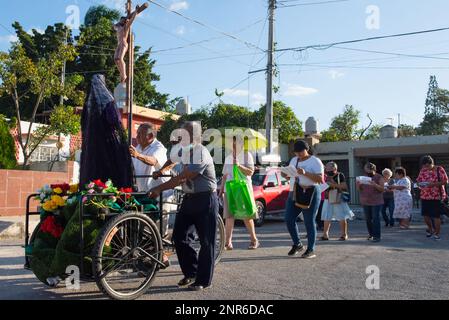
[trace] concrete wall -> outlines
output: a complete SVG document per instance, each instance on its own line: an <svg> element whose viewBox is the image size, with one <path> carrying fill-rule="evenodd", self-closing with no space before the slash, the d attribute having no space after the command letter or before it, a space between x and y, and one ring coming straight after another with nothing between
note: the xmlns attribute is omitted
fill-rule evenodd
<svg viewBox="0 0 449 320"><path fill-rule="evenodd" d="M449 135L438 135L436 136L424 136L410 137L386 139L379 139L359 141L335 142L327 142L316 144L314 147L318 154L324 154L333 153L337 154L348 153L353 149L364 148L377 148L407 146L439 145L449 145ZM443 151L447 153L447 150Z"/></svg>
<svg viewBox="0 0 449 320"><path fill-rule="evenodd" d="M73 162L69 162L67 167L68 167L66 172L55 172L33 171L7 170L0 170L0 216L11 216L24 215L26 211L26 199L31 194L36 193L36 190L47 184L51 184L69 182L71 181L73 170ZM37 201L31 201L31 207L34 211L38 205Z"/></svg>

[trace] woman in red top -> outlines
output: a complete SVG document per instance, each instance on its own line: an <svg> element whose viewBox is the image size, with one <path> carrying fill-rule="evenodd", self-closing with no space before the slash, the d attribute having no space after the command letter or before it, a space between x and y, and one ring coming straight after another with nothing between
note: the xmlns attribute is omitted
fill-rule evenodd
<svg viewBox="0 0 449 320"><path fill-rule="evenodd" d="M418 185L421 191L422 211L427 227L427 237L429 238L433 236L435 240L440 240L441 216L442 210L441 200L446 199L446 194L444 186L448 183L448 177L444 169L439 166L435 166L434 161L431 156L425 156L422 160L422 168L417 179Z"/></svg>

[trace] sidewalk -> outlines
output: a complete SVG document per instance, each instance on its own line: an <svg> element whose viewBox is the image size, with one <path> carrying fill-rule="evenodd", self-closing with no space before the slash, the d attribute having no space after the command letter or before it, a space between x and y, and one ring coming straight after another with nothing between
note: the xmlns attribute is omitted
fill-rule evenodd
<svg viewBox="0 0 449 320"><path fill-rule="evenodd" d="M25 216L0 216L0 239L20 239L24 238L25 226ZM365 220L363 212L363 208L360 206L350 206L355 215L354 220ZM420 209L414 208L412 214L413 222L423 222ZM29 232L32 233L39 221L39 216L30 216L30 221Z"/></svg>
<svg viewBox="0 0 449 320"><path fill-rule="evenodd" d="M352 210L355 215L355 220L365 220L364 214L363 211L363 207L359 205L350 205L351 210ZM424 222L423 218L421 214L421 209L419 208L413 208L412 213L412 221L417 222ZM381 215L381 221L383 221L382 214ZM388 210L387 213L388 215Z"/></svg>
<svg viewBox="0 0 449 320"><path fill-rule="evenodd" d="M0 216L0 240L7 239L23 239L25 234L25 216ZM30 235L39 222L39 216L30 216L29 230Z"/></svg>

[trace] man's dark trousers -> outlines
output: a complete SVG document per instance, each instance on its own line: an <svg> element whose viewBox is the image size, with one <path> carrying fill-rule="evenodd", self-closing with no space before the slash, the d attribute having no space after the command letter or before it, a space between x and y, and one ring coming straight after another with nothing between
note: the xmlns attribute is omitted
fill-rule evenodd
<svg viewBox="0 0 449 320"><path fill-rule="evenodd" d="M215 261L215 249L218 207L218 198L216 192L205 192L207 193L185 194L179 213L176 218L173 234L173 240L181 269L185 277L190 278L196 278L195 284L204 286L208 286L212 283ZM193 246L193 233L196 231L199 237L201 248L198 255Z"/></svg>

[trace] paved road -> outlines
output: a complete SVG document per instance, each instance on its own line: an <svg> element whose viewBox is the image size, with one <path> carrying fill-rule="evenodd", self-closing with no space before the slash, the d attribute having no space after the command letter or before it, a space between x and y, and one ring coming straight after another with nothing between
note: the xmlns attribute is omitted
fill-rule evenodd
<svg viewBox="0 0 449 320"><path fill-rule="evenodd" d="M258 230L263 247L255 251L246 250L248 239L243 228L238 226L234 242L235 250L226 253L216 270L213 289L200 293L194 293L176 288L176 283L182 277L175 258L174 265L167 270L160 272L151 289L142 299L311 299L447 299L449 295L449 225L443 227L443 241L437 242L425 238L423 225L416 225L410 230L388 229L384 231L383 241L379 244L368 243L365 239L366 234L364 221L355 221L350 224L351 239L344 243L333 241L318 244L318 258L311 260L287 257L290 241L283 222L270 222ZM35 279L32 273L22 269L23 261L23 250L17 241L1 241L0 246L0 299L104 299L94 283L82 283L80 291L70 291L62 287L51 289L46 287ZM366 268L370 265L377 265L380 271L380 290L370 290L366 289ZM337 224L333 235L338 236Z"/></svg>

